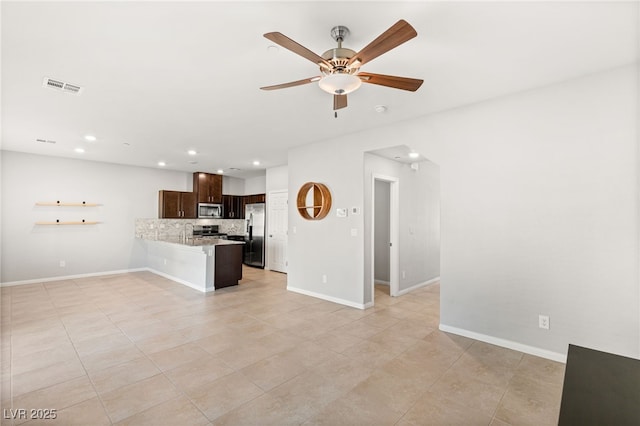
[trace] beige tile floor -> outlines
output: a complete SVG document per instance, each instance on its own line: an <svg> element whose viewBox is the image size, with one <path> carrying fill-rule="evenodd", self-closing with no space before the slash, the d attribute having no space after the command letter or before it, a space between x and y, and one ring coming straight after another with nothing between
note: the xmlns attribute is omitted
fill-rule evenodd
<svg viewBox="0 0 640 426"><path fill-rule="evenodd" d="M1 333L2 424L123 425L424 425L556 425L565 365L438 331L440 285L436 284L397 298L389 297L384 286L376 286L376 307L363 311L286 291L286 275L246 267L241 285L206 295L147 272L17 286L2 289ZM31 409L56 410L56 420L31 419ZM9 419L20 414L19 409L26 409L26 419Z"/></svg>

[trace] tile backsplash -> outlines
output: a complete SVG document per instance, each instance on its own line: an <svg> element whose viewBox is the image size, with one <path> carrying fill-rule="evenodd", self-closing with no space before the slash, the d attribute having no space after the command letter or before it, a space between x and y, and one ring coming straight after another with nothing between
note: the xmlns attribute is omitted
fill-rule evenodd
<svg viewBox="0 0 640 426"><path fill-rule="evenodd" d="M141 218L135 220L135 237L147 240L152 240L175 237L180 238L186 233L186 237L192 237L193 225L219 225L219 233L225 233L229 235L243 235L245 222L243 219L171 219Z"/></svg>

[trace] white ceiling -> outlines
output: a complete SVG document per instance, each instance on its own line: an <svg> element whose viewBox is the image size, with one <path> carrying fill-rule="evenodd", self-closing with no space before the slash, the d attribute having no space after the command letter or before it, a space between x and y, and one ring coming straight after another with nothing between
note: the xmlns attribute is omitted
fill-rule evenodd
<svg viewBox="0 0 640 426"><path fill-rule="evenodd" d="M251 177L270 167L287 164L287 149L363 129L384 125L633 63L638 61L638 3L574 2L314 2L2 2L2 149L152 167L162 160L170 170L215 172L219 168L231 176ZM421 88L414 93L366 84L349 96L349 107L333 116L331 96L313 84L270 92L258 88L319 75L316 65L282 48L273 52L264 32L279 31L318 54L336 46L329 33L334 25L346 25L352 33L343 46L359 50L401 18L416 28L419 36L363 66L362 71L425 79ZM81 95L63 93L41 86L45 76L84 87ZM375 105L387 105L387 113L376 113ZM88 133L99 139L92 143L83 140ZM196 157L187 156L188 148L199 151ZM56 144L38 143L36 139L55 140ZM84 155L73 152L76 147L84 147ZM253 159L262 162L258 168L251 164Z"/></svg>

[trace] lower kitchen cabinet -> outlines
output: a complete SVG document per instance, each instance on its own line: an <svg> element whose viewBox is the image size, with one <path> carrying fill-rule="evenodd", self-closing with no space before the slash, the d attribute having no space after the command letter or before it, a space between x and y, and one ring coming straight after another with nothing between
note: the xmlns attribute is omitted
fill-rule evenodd
<svg viewBox="0 0 640 426"><path fill-rule="evenodd" d="M236 244L232 245L220 245L215 247L215 270L214 285L215 289L236 285L242 278L243 248L243 244Z"/></svg>

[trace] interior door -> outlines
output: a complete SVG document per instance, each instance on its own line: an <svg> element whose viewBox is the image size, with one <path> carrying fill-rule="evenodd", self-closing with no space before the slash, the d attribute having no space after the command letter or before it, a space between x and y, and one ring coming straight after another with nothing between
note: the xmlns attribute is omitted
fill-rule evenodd
<svg viewBox="0 0 640 426"><path fill-rule="evenodd" d="M267 238L268 262L268 266L270 270L287 273L287 241L288 219L288 191L277 191L269 193L268 204L269 208L268 219L268 233Z"/></svg>

